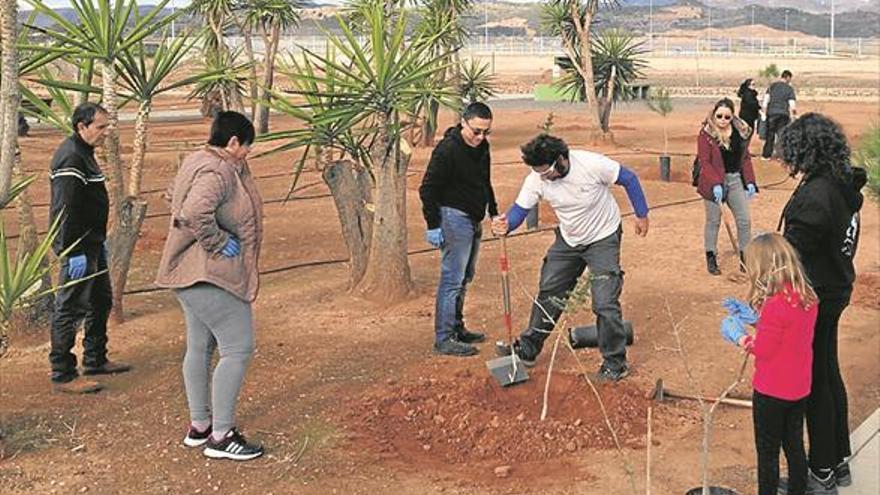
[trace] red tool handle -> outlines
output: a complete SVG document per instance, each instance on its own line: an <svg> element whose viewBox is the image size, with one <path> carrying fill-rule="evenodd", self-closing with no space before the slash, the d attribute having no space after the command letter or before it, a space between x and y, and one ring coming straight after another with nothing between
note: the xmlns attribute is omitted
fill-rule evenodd
<svg viewBox="0 0 880 495"><path fill-rule="evenodd" d="M506 237L501 236L501 249L500 260L503 300L504 320L507 332L508 340L512 346L513 338L511 311L510 291L509 282L509 263L507 254Z"/></svg>

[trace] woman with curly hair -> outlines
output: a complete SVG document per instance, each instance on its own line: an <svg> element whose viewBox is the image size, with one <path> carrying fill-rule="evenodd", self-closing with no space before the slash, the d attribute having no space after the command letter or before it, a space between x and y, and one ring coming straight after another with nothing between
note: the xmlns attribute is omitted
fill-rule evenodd
<svg viewBox="0 0 880 495"><path fill-rule="evenodd" d="M707 269L712 275L720 275L716 253L717 238L721 221L721 204L726 203L733 213L736 220L739 252L741 260L743 250L750 240L751 221L748 202L758 191L748 146L752 130L743 120L735 116L734 104L728 97L718 101L704 121L698 139L699 178L697 184L697 191L704 199L706 218L704 233L704 241Z"/></svg>
<svg viewBox="0 0 880 495"><path fill-rule="evenodd" d="M828 117L815 113L809 113L790 124L780 135L782 157L792 176L801 176L801 181L784 208L779 227L784 223L784 236L797 250L810 281L819 299L819 307L813 343L812 383L806 414L809 443L809 466L808 493L837 493L836 486L848 486L852 481L846 458L851 455L849 439L847 395L839 368L837 345L838 323L842 313L849 303L855 277L853 261L860 233L860 210L864 199L860 191L866 180L865 170L850 165L850 148L841 127Z"/></svg>

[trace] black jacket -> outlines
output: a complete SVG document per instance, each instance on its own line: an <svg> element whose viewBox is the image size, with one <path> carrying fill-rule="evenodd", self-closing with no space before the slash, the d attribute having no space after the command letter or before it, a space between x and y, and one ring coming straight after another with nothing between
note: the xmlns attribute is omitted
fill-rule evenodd
<svg viewBox="0 0 880 495"><path fill-rule="evenodd" d="M454 208L464 212L475 222L483 221L488 206L490 216L497 216L497 205L490 179L490 154L489 143L485 140L476 148L467 145L461 135L461 124L447 129L442 140L435 147L419 190L423 213L429 229L439 228L441 223L440 207L444 206Z"/></svg>
<svg viewBox="0 0 880 495"><path fill-rule="evenodd" d="M50 176L51 192L50 221L62 214L59 233L53 244L53 249L57 255L78 240L82 239L69 255L76 255L92 251L105 241L109 207L109 201L104 177L94 157L94 148L75 135L63 141L56 151L51 161Z"/></svg>
<svg viewBox="0 0 880 495"><path fill-rule="evenodd" d="M750 127L754 128L755 122L759 117L760 103L759 103L756 90L747 87L744 92L740 95L741 101L739 115L739 117L747 123Z"/></svg>
<svg viewBox="0 0 880 495"><path fill-rule="evenodd" d="M860 191L866 181L865 169L853 167L852 177L845 182L832 176L830 172L804 178L789 200L783 212L781 221L785 223L784 236L797 249L809 279L820 298L844 296L851 291L855 278L853 261L858 245L860 230L860 211L863 201L863 196Z"/></svg>

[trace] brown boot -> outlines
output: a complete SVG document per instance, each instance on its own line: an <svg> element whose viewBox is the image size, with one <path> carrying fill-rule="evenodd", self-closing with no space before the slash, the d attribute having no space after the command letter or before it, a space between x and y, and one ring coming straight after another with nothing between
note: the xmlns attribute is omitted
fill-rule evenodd
<svg viewBox="0 0 880 495"><path fill-rule="evenodd" d="M108 361L107 360L103 365L96 367L84 367L83 375L95 375L108 374L123 373L131 370L131 366L127 364L119 362Z"/></svg>
<svg viewBox="0 0 880 495"><path fill-rule="evenodd" d="M79 377L67 382L53 382L53 389L58 392L74 394L84 394L97 392L103 389L103 385L95 381L85 378Z"/></svg>

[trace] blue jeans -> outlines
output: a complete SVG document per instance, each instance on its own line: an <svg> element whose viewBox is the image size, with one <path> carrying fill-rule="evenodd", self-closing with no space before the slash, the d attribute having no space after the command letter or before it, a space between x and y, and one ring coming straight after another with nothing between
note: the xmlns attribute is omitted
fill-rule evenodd
<svg viewBox="0 0 880 495"><path fill-rule="evenodd" d="M482 232L481 224L472 220L465 212L449 207L441 207L441 227L445 243L441 247L441 273L436 297L435 318L435 334L436 342L442 342L453 336L458 329L464 326L462 312L467 286L473 279L475 272Z"/></svg>

